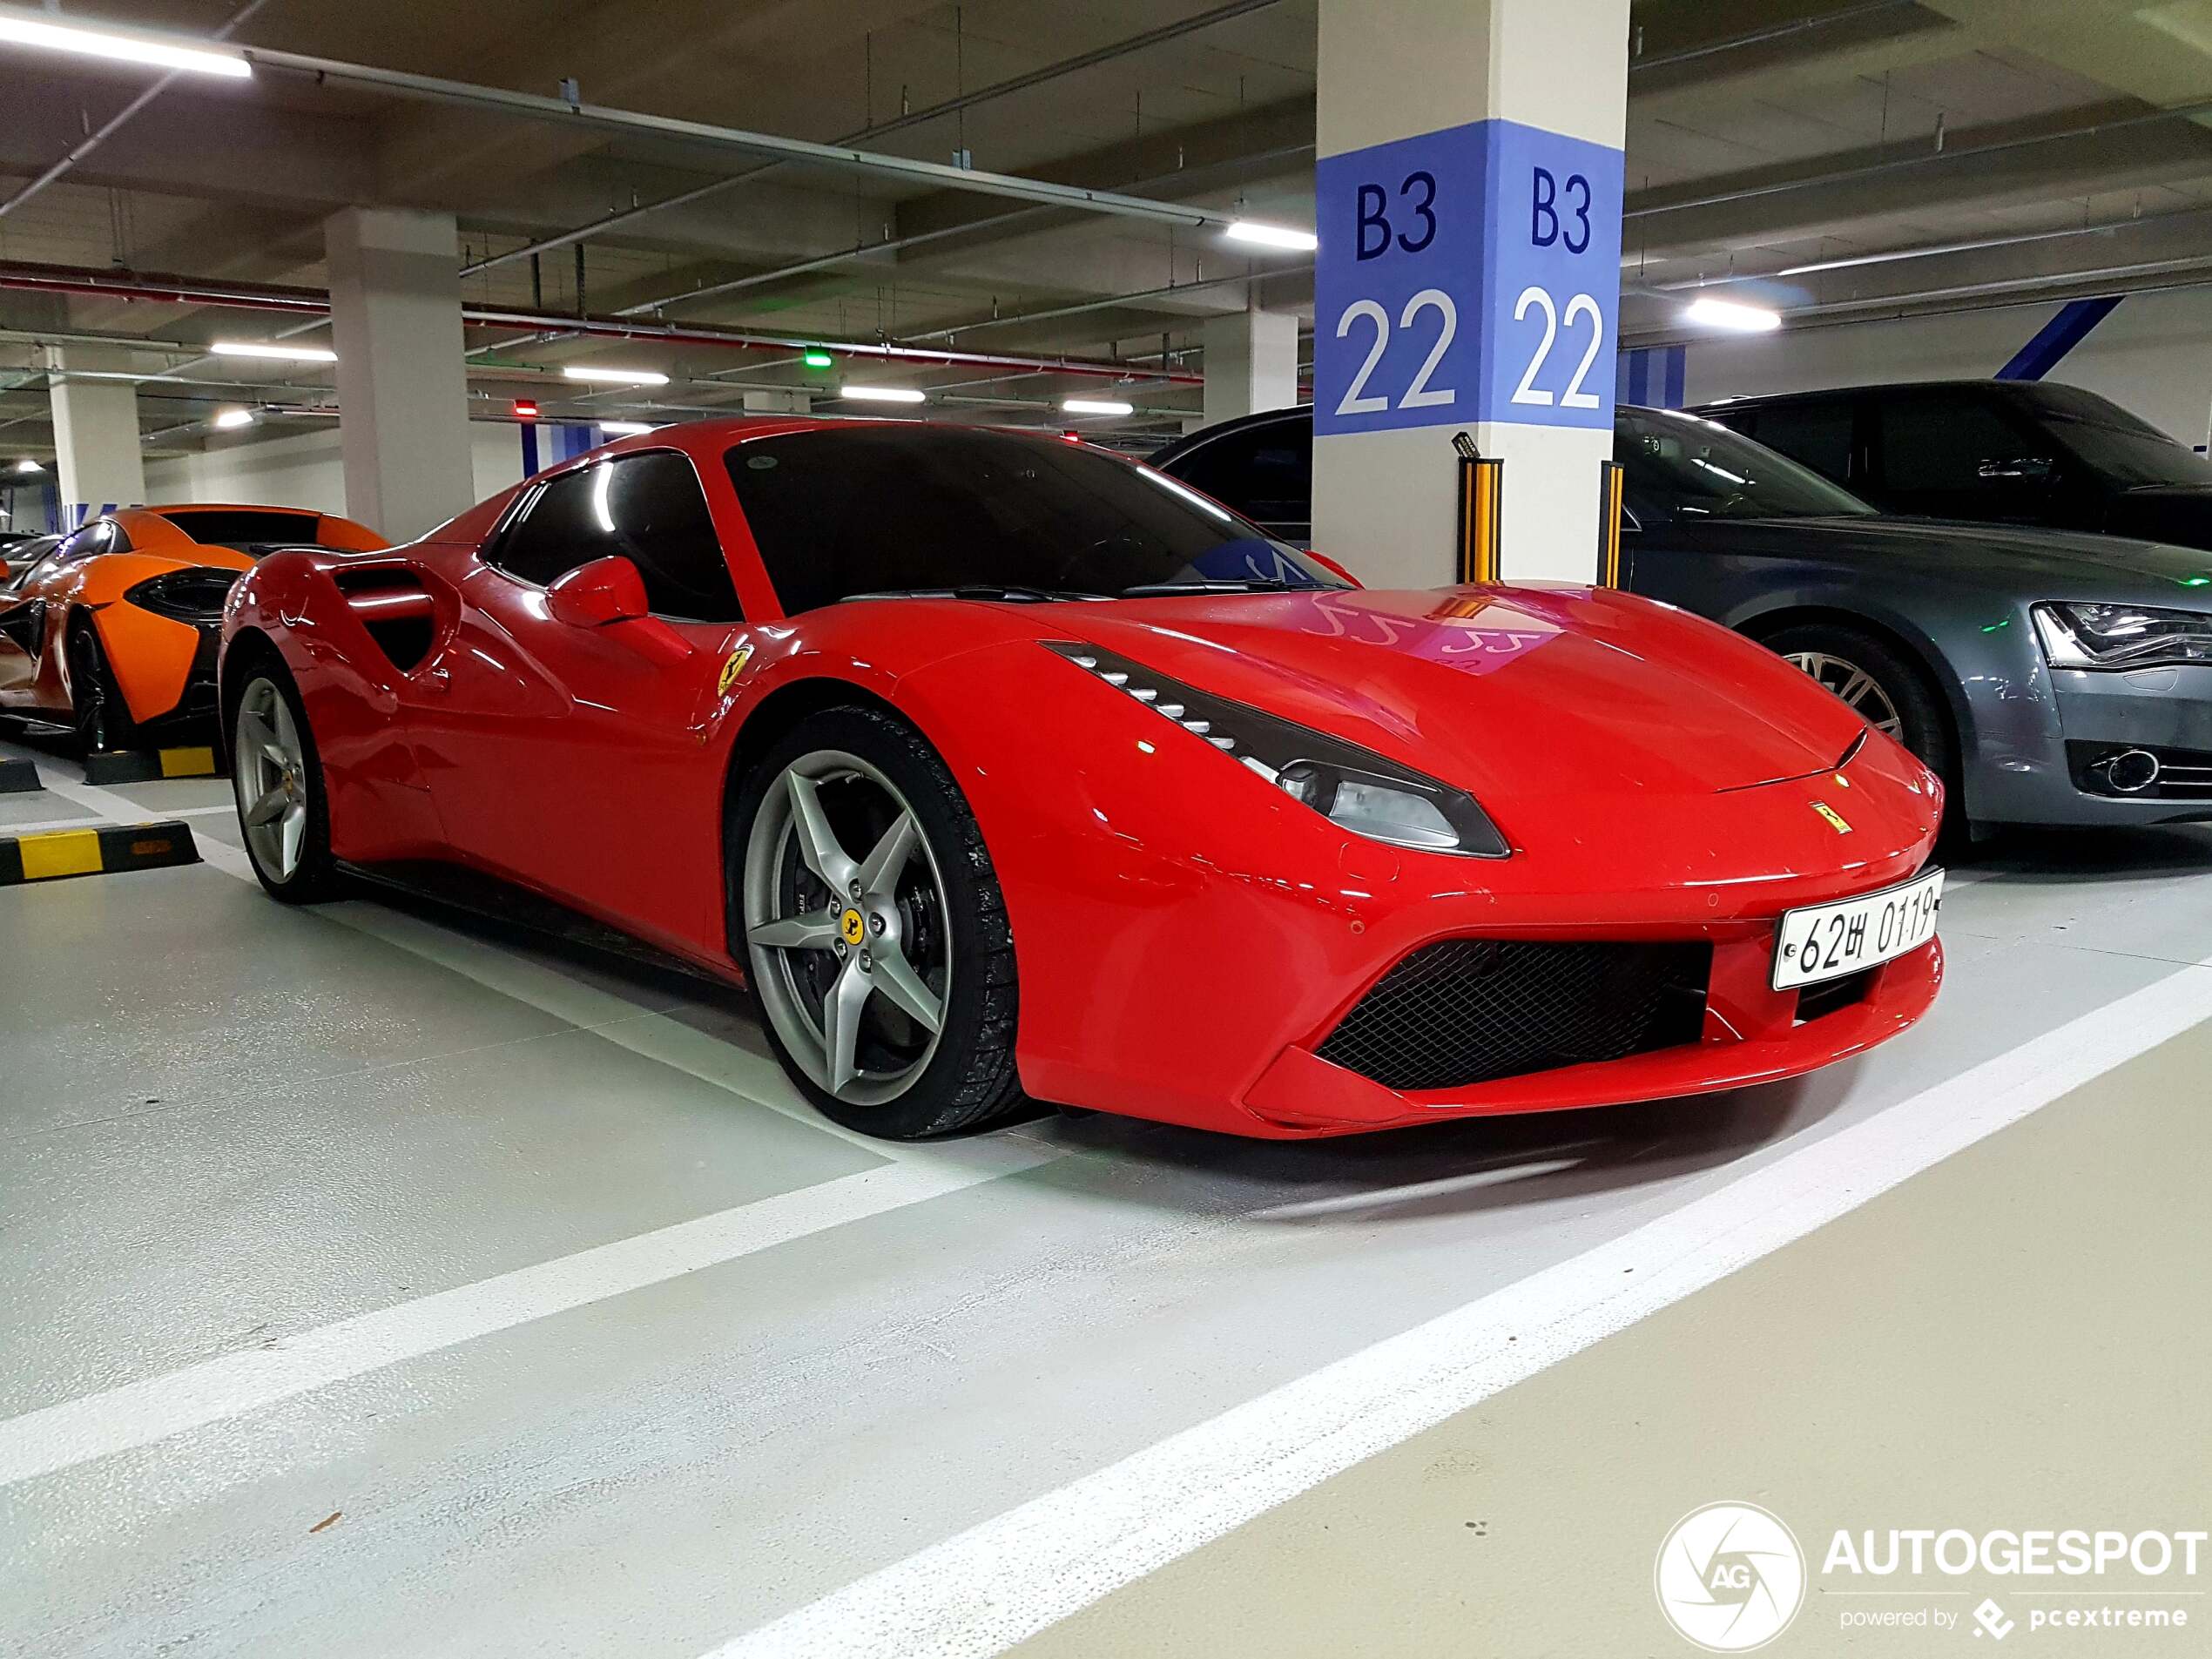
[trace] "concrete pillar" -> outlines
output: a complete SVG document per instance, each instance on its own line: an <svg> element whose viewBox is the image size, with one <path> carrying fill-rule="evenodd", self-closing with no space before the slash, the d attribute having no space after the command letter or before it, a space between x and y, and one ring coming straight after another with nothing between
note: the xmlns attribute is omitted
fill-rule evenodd
<svg viewBox="0 0 2212 1659"><path fill-rule="evenodd" d="M375 208L350 208L332 216L325 224L347 514L396 542L414 538L474 503L475 498L468 421L455 223L451 214Z"/></svg>
<svg viewBox="0 0 2212 1659"><path fill-rule="evenodd" d="M1294 407L1298 401L1298 320L1295 314L1250 308L1244 312L1210 318L1204 325L1204 415L1208 423L1270 409Z"/></svg>
<svg viewBox="0 0 2212 1659"><path fill-rule="evenodd" d="M50 395L63 525L66 528L116 506L144 504L145 496L135 384L126 380L69 379L70 373L124 374L133 368L129 351L121 348L72 346L49 347Z"/></svg>
<svg viewBox="0 0 2212 1659"><path fill-rule="evenodd" d="M811 412L811 394L806 391L757 390L745 392L743 395L742 405L745 414L756 415L806 415Z"/></svg>
<svg viewBox="0 0 2212 1659"><path fill-rule="evenodd" d="M1504 456L1502 570L1507 579L1589 580L1595 571L1601 462L1611 455L1629 0L1319 0L1318 107L1314 543L1372 585L1431 586L1452 581L1456 569L1454 434L1467 432L1484 455Z"/></svg>

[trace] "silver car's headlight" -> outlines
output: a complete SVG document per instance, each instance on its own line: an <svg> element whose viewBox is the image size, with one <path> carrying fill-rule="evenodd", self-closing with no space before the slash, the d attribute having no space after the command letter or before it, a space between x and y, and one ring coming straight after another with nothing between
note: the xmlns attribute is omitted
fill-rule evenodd
<svg viewBox="0 0 2212 1659"><path fill-rule="evenodd" d="M2053 667L2112 670L2212 663L2212 614L2129 604L2066 602L2039 604L2033 607L2034 622L2047 661Z"/></svg>
<svg viewBox="0 0 2212 1659"><path fill-rule="evenodd" d="M1492 859L1509 856L1510 847L1478 803L1467 792L1359 746L1258 709L1197 690L1100 647L1080 642L1042 642L1052 651L1200 738L1350 833L1404 848Z"/></svg>

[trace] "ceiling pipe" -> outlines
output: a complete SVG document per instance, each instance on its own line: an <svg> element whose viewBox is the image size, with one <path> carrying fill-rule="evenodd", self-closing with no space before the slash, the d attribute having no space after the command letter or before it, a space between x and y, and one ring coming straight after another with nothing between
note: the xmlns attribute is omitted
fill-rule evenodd
<svg viewBox="0 0 2212 1659"><path fill-rule="evenodd" d="M1966 148L1954 146L1909 155L1865 165L1705 194L1675 201L1623 209L1623 220L1632 220L1811 189L1845 185L1893 172L2004 154L2072 139L2101 137L2174 120L2195 119L2212 114L2212 100L2203 100L2107 120Z"/></svg>
<svg viewBox="0 0 2212 1659"><path fill-rule="evenodd" d="M589 338L613 338L737 349L790 351L817 347L846 355L941 365L1035 370L1092 378L1123 379L1128 372L1123 365L1087 360L972 352L873 341L859 341L720 329L714 327L604 318L576 318L535 311L462 306L462 321L468 326L557 332ZM163 275L130 276L92 269L0 263L0 288L174 304L322 315L331 308L327 293L312 288L216 282ZM1171 377L1178 384L1203 385L1203 375L1182 374Z"/></svg>
<svg viewBox="0 0 2212 1659"><path fill-rule="evenodd" d="M860 129L834 141L840 145L854 144L943 118L1279 3L1282 0L1234 0L1229 3L878 124ZM773 170L774 162L610 214L589 226L576 227L462 266L464 278L526 257L559 248L600 235L652 214L694 203Z"/></svg>
<svg viewBox="0 0 2212 1659"><path fill-rule="evenodd" d="M1962 253L1984 252L2090 236L2109 236L2139 229L2151 230L2212 215L2212 207L2200 207L2089 225L1906 247L1796 264L1769 272L1735 272L1625 287L1624 291L1656 297L1727 284L1781 280L1808 275ZM1624 260L1624 270L1635 262Z"/></svg>
<svg viewBox="0 0 2212 1659"><path fill-rule="evenodd" d="M172 69L145 88L98 128L86 134L60 158L0 202L0 218L5 217L76 167L188 71ZM218 41L226 40L268 2L265 0L250 0L209 38Z"/></svg>
<svg viewBox="0 0 2212 1659"><path fill-rule="evenodd" d="M1236 216L1149 199L727 126L605 106L268 48L246 45L237 54L258 71L300 75L320 82L367 87L392 96L660 141L769 157L774 160L875 175L929 188L1004 197L1073 211L1197 227L1228 227ZM167 44L191 45L190 37L158 36Z"/></svg>
<svg viewBox="0 0 2212 1659"><path fill-rule="evenodd" d="M1180 296L1238 283L1259 281L1276 275L1293 275L1313 270L1312 261L1263 272L1250 272L1213 279L1200 280L1025 313L1011 314L901 336L909 341L949 339L986 328L1055 320L1110 308L1123 304Z"/></svg>
<svg viewBox="0 0 2212 1659"><path fill-rule="evenodd" d="M1843 22L1919 4L1920 0L1865 0L1865 3L1844 6L1839 10L1757 30L1699 45L1645 57L1632 58L1628 70L1630 75L1696 60L1821 30Z"/></svg>
<svg viewBox="0 0 2212 1659"><path fill-rule="evenodd" d="M615 315L661 314L669 308L754 287L875 255L901 252L987 229L1001 229L1018 220L1044 215L1052 210L1032 206L985 216L957 225L866 244L666 297L637 302L617 309ZM1200 179L1229 168L1246 168L1313 152L1314 145L1309 142L1248 154L1219 165L1192 170ZM1191 173L1165 175L1143 180L1135 187L1146 188L1188 180Z"/></svg>

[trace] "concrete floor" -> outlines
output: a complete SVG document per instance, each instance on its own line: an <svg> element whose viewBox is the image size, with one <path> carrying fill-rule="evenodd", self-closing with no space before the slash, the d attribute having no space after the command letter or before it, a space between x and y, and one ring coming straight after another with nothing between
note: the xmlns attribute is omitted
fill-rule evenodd
<svg viewBox="0 0 2212 1659"><path fill-rule="evenodd" d="M16 1654L991 1653L1036 1635L1066 1652L1127 1654L1145 1622L1125 1600L1195 1572L1242 1526L1523 1382L1654 1342L1716 1278L1772 1252L1780 1265L1841 1234L1797 1235L1878 1192L2022 1221L2020 1183L2063 1180L2067 1145L1965 1182L1966 1160L1909 1178L2070 1092L2211 1015L2212 831L2014 843L1962 874L1945 913L1952 974L1934 1016L1904 1040L1810 1081L1718 1097L1298 1146L1236 1142L1105 1118L1045 1118L966 1143L891 1149L836 1131L801 1106L727 996L376 900L287 911L252 884L217 780L91 789L65 759L37 753L47 792L0 799L5 826L192 813L208 864L0 891L0 1652ZM2168 1184L2136 1215L2202 1318L2203 1219ZM1649 1615L1649 1596L1602 1647L1558 1634L1514 1652L1687 1652ZM1567 1443L1569 1460L1633 1493L1638 1442L1590 1433ZM1871 1330L1910 1288L1828 1281L1826 1308ZM1327 1588L1351 1616L1397 1594L1386 1575L1339 1565ZM2144 1469L2170 1472L2170 1398L2145 1394ZM1823 1406L1817 1440L1843 1457L1868 1432L1844 1398ZM1656 1536L1622 1563L1592 1552L1589 1572L1645 1586ZM1710 1489L1653 1493L1676 1512L1735 1491L1732 1463Z"/></svg>

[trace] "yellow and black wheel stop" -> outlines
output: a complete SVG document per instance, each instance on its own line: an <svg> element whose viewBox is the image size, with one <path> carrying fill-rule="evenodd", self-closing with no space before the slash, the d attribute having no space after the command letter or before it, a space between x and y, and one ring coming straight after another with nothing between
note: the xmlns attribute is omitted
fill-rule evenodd
<svg viewBox="0 0 2212 1659"><path fill-rule="evenodd" d="M77 876L185 865L201 862L189 826L181 821L169 820L132 826L98 826L0 837L0 885L11 885Z"/></svg>

